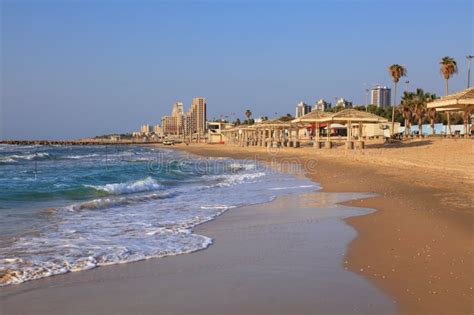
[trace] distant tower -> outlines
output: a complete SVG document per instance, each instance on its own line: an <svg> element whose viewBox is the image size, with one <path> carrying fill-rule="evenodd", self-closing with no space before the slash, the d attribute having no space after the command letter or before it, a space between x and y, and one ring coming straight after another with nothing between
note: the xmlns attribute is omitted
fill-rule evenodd
<svg viewBox="0 0 474 315"><path fill-rule="evenodd" d="M189 120L190 128L191 133L196 133L199 135L204 135L206 132L206 124L207 118L206 99L202 97L195 97L192 101L192 103L187 116Z"/></svg>
<svg viewBox="0 0 474 315"><path fill-rule="evenodd" d="M171 116L175 118L175 122L176 126L175 127L175 131L177 135L181 135L183 132L183 122L184 110L184 106L182 102L175 102L172 109L172 114Z"/></svg>
<svg viewBox="0 0 474 315"><path fill-rule="evenodd" d="M148 124L143 124L140 129L140 132L147 135L147 134L151 133L151 126Z"/></svg>
<svg viewBox="0 0 474 315"><path fill-rule="evenodd" d="M313 107L313 111L314 110L324 111L330 108L331 108L331 103L328 102L323 99L321 99L317 101Z"/></svg>
<svg viewBox="0 0 474 315"><path fill-rule="evenodd" d="M391 89L385 86L382 86L378 85L374 87L373 87L371 91L371 104L375 105L378 107L384 108L391 105Z"/></svg>
<svg viewBox="0 0 474 315"><path fill-rule="evenodd" d="M303 102L299 102L296 106L296 118L303 116L311 112L311 106L306 104Z"/></svg>
<svg viewBox="0 0 474 315"><path fill-rule="evenodd" d="M343 98L340 98L336 100L336 105L335 105L336 107L340 106L347 109L347 108L351 108L353 105L353 103L352 102L347 100Z"/></svg>

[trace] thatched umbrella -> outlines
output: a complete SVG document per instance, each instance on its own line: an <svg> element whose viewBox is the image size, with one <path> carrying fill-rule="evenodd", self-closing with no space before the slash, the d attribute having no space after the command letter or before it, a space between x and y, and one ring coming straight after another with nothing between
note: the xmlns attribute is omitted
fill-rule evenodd
<svg viewBox="0 0 474 315"><path fill-rule="evenodd" d="M331 123L336 123L348 126L347 127L347 148L353 148L352 135L352 124L358 124L359 128L359 139L361 139L362 131L362 124L366 124L370 123L374 124L385 123L389 121L385 118L368 112L351 109L346 109L339 112L333 114L327 117L320 119L320 122L327 122L328 124L327 142L329 142L330 127ZM362 142L360 146L363 146ZM327 145L330 146L330 144Z"/></svg>
<svg viewBox="0 0 474 315"><path fill-rule="evenodd" d="M272 141L268 144L273 145L276 138L276 145L282 144L286 144L286 137L283 130L290 128L291 124L289 122L278 119L272 119L268 120L262 121L254 125L256 132L257 142L262 146L264 146L266 141L268 140ZM268 137L266 136L268 131Z"/></svg>
<svg viewBox="0 0 474 315"><path fill-rule="evenodd" d="M315 125L316 135L316 142L317 146L319 146L320 136L320 124L322 120L331 116L335 113L321 111L319 110L314 110L309 113L303 116L297 118L291 121L294 126L296 126L297 132L298 135L298 130L299 128L308 124L313 124Z"/></svg>
<svg viewBox="0 0 474 315"><path fill-rule="evenodd" d="M471 114L474 109L474 87L471 87L462 91L439 98L427 104L427 108L434 108L438 112L464 112L466 118ZM467 130L467 120L465 120L465 130L467 136Z"/></svg>

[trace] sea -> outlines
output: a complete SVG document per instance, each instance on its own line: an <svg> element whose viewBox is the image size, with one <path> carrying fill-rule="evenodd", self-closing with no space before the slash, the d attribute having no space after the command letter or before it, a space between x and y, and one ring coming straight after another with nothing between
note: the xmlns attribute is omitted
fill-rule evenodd
<svg viewBox="0 0 474 315"><path fill-rule="evenodd" d="M207 248L214 242L210 237L192 232L195 226L214 219L229 209L249 205L269 202L282 195L311 192L319 188L316 184L303 177L280 171L273 167L256 161L221 158L205 158L166 148L137 146L24 146L0 145L0 287L56 275L87 270L101 266L133 262L148 259L190 253Z"/></svg>

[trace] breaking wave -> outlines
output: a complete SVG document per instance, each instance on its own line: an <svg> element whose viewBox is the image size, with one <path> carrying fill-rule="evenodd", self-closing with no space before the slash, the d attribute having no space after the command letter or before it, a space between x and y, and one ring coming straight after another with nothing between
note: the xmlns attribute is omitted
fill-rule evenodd
<svg viewBox="0 0 474 315"><path fill-rule="evenodd" d="M134 193L152 191L160 189L160 184L154 179L150 177L140 180L131 182L121 183L117 183L101 185L84 185L87 187L106 192L110 194L120 195L121 194L130 194Z"/></svg>

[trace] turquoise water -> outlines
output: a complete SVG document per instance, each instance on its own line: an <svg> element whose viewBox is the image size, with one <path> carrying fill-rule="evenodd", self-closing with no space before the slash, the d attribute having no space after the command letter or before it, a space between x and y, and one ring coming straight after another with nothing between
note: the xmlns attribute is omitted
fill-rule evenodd
<svg viewBox="0 0 474 315"><path fill-rule="evenodd" d="M14 284L58 274L89 269L103 265L131 262L144 259L188 253L206 248L213 242L209 237L193 233L192 228L198 224L211 220L228 209L245 205L268 202L280 195L312 191L318 187L308 180L277 172L254 161L240 161L222 158L205 159L171 150L144 147L116 146L69 147L65 146L16 146L0 145L0 285Z"/></svg>

